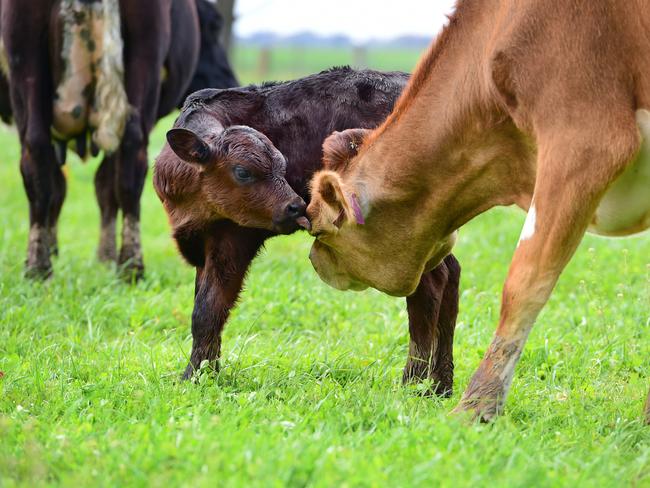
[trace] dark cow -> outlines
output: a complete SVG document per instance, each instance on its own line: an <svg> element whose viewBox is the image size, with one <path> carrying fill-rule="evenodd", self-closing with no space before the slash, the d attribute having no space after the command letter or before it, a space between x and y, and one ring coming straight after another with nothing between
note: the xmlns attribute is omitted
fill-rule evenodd
<svg viewBox="0 0 650 488"><path fill-rule="evenodd" d="M239 83L229 63L227 54L219 39L224 23L223 18L217 9L207 0L196 0L201 35L199 60L193 78L177 108L181 108L185 98L194 92L206 88L227 88L239 86Z"/></svg>
<svg viewBox="0 0 650 488"><path fill-rule="evenodd" d="M216 363L220 354L222 329L238 297L248 268L266 239L281 233L291 233L301 226L310 227L303 213L310 194L308 183L312 174L321 167L321 143L332 131L376 127L389 114L409 76L402 73L385 73L338 68L290 82L225 90L203 90L189 97L155 165L154 186L167 211L180 252L197 269L194 311L192 317L193 350L183 378L189 378L204 359ZM451 254L440 266L424 276L416 292L406 299L409 316L410 341L409 356L403 377L404 381L429 378L435 383L435 393L448 395L452 392L453 376L452 348L458 302L459 264Z"/></svg>
<svg viewBox="0 0 650 488"><path fill-rule="evenodd" d="M191 0L2 0L1 31L6 56L11 106L7 107L0 95L0 115L6 120L14 117L19 133L22 150L20 167L30 206L30 229L26 268L26 276L47 277L51 272L51 255L57 252L56 225L66 191L66 184L61 169L68 144L73 141L77 153L82 157L103 151L104 156L95 178L96 193L101 213L101 233L98 256L101 260L117 261L128 276L140 277L144 269L139 232L140 198L147 169L147 146L149 133L157 119L175 108L186 91L197 66L200 42L196 3ZM122 212L123 220L121 249L118 257L116 245L116 225L118 210ZM208 81L214 86L230 86L234 80L218 85L218 78L212 77Z"/></svg>

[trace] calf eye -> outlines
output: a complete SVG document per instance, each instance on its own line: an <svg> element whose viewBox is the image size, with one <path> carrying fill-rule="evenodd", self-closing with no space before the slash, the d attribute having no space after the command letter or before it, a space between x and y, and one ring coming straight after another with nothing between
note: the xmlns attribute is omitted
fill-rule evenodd
<svg viewBox="0 0 650 488"><path fill-rule="evenodd" d="M235 178L239 181L243 183L250 182L253 178L253 177L250 171L242 166L238 165L236 166L235 166L233 171L234 171Z"/></svg>

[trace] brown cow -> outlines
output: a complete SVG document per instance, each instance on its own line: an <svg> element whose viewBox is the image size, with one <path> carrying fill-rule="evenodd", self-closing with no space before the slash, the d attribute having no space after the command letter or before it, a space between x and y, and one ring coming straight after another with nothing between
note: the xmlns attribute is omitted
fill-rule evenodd
<svg viewBox="0 0 650 488"><path fill-rule="evenodd" d="M396 295L412 293L422 272L436 265L452 247L454 232L470 219L494 206L516 204L529 211L504 287L500 319L493 341L457 408L488 421L502 410L515 367L536 318L586 230L609 236L629 235L650 228L650 10L646 1L572 0L504 1L461 0L447 26L425 55L387 122L366 137L360 154L339 171L317 174L313 180L314 196L308 211L317 240L310 255L314 266L324 280L338 288L371 286ZM329 143L345 148L347 134L338 134Z"/></svg>
<svg viewBox="0 0 650 488"><path fill-rule="evenodd" d="M359 127L376 127L388 115L407 81L408 74L337 68L294 81L224 90L203 90L189 97L173 129L168 132L168 143L156 161L153 184L167 211L180 252L197 269L194 311L192 315L192 352L184 377L189 378L204 359L216 364L220 353L222 330L242 287L247 269L266 239L281 233L290 233L298 229L298 222L307 227L304 201L309 199L308 183L314 171L321 167L321 142L331 131ZM416 291L406 299L410 336L409 357L403 375L404 382L428 378L434 382L436 393L449 395L453 384L453 336L457 312L460 265L450 254L439 266L423 276Z"/></svg>

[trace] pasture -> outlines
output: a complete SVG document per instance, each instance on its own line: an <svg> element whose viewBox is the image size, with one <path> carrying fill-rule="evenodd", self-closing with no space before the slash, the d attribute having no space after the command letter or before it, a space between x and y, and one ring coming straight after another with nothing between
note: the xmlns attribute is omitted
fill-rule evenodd
<svg viewBox="0 0 650 488"><path fill-rule="evenodd" d="M201 375L196 383L178 381L189 355L194 273L176 254L162 207L153 192L150 171L144 193L142 228L147 277L133 286L116 279L114 271L94 259L100 222L92 183L97 160L84 164L69 154L68 194L59 225L60 258L55 259L53 279L35 284L21 277L28 230L27 205L18 168L19 146L13 129L0 128L0 474L0 486L76 485L81 486L470 486L650 486L650 429L642 424L642 408L650 383L650 235L616 241L587 236L561 279L526 346L503 415L491 425L468 425L448 416L490 342L498 316L500 291L524 218L523 211L496 208L462 228L455 252L463 267L460 310L455 342L456 379L451 400L420 396L425 385L401 386L401 371L407 355L408 332L404 301L373 292L340 293L321 283L306 257L312 240L304 233L272 239L251 270L245 292L225 329L221 372ZM255 80L254 54L239 51L234 62L243 83ZM307 53L304 72L351 60ZM172 118L159 122L150 144L150 160L157 156ZM305 73L272 71L276 78L288 78ZM407 69L418 53L394 68Z"/></svg>

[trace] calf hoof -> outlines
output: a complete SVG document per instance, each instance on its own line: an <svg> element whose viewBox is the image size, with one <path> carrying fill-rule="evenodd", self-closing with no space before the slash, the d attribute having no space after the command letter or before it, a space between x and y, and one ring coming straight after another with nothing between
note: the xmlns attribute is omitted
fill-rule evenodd
<svg viewBox="0 0 650 488"><path fill-rule="evenodd" d="M203 359L198 367L194 366L192 362L188 363L188 364L181 378L184 381L191 380L200 374L203 374L204 372L211 373L217 373L219 370L219 361L215 360L211 361L207 359Z"/></svg>
<svg viewBox="0 0 650 488"><path fill-rule="evenodd" d="M427 363L423 361L413 360L409 360L404 368L402 380L403 384L419 383L427 380L431 380L431 387L423 391L423 395L427 396L434 395L445 398L451 397L453 393L453 365L450 369L440 367L430 371Z"/></svg>

